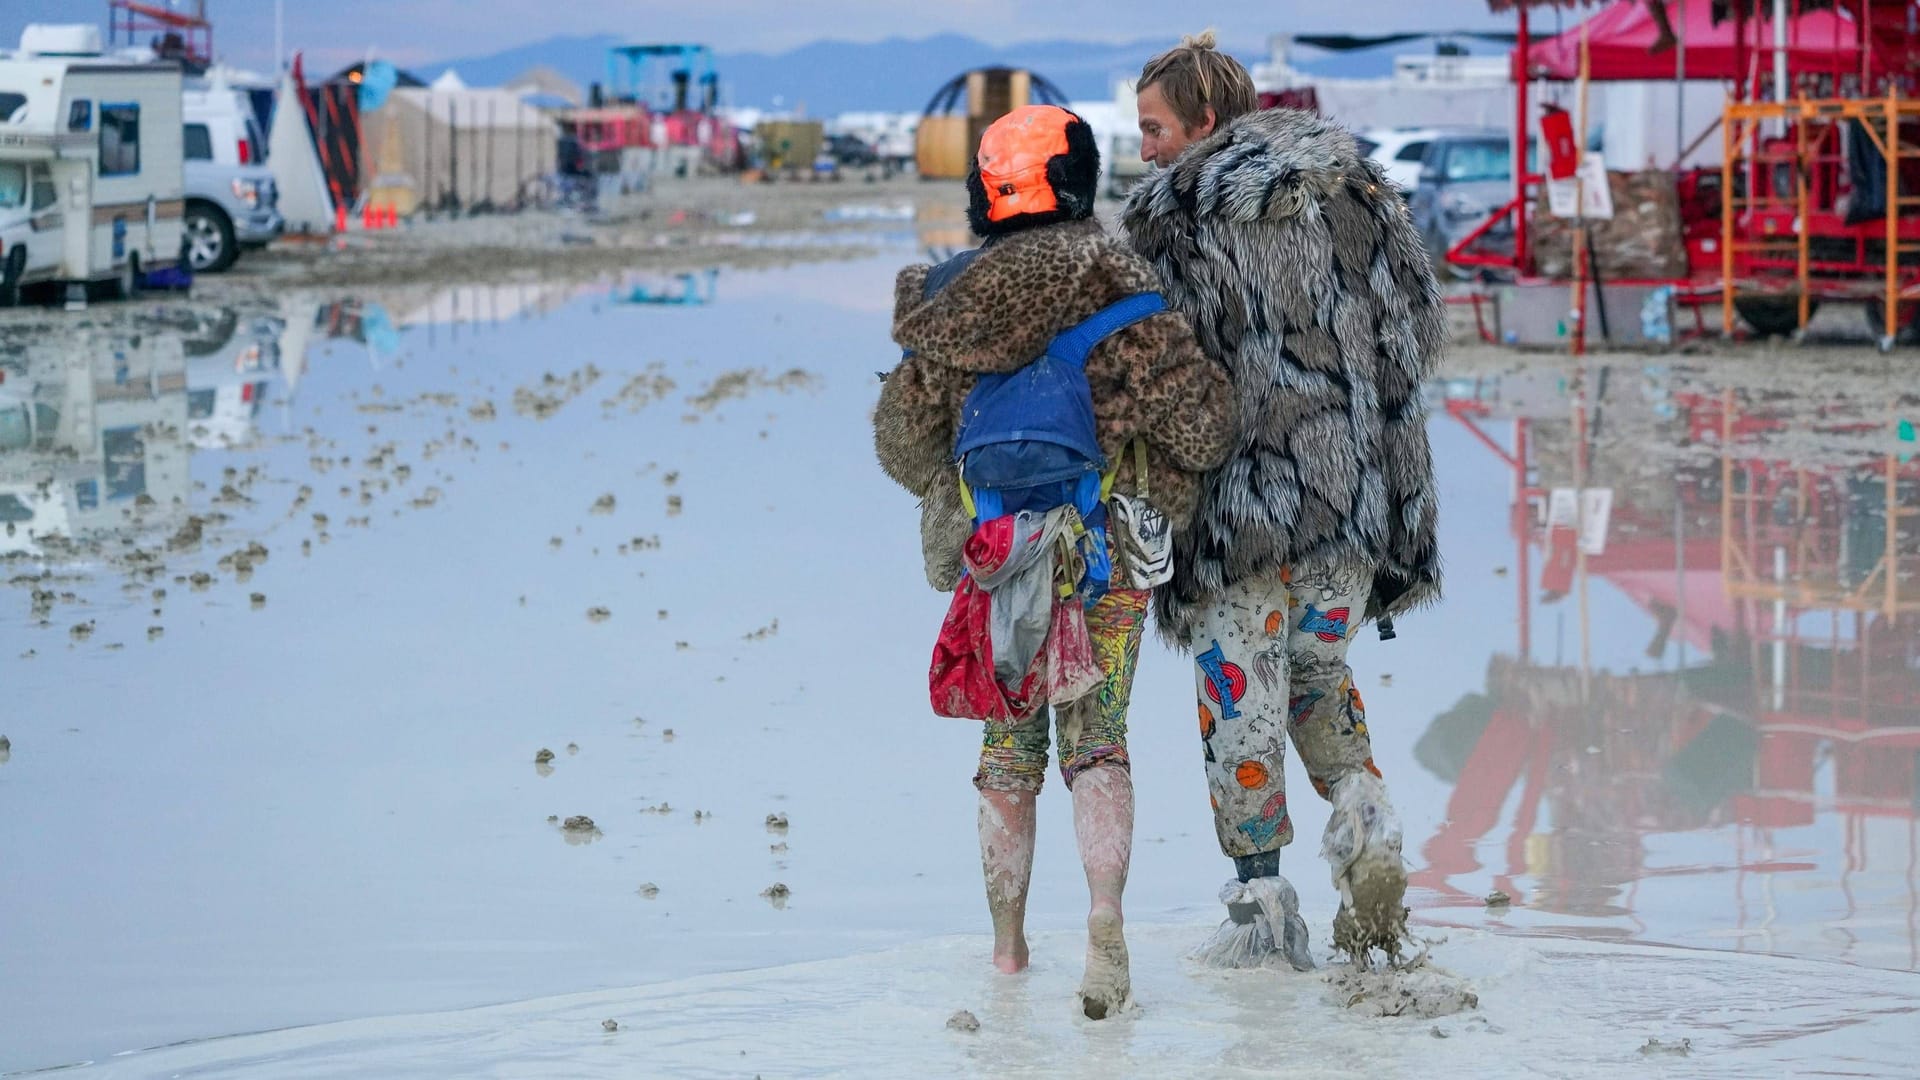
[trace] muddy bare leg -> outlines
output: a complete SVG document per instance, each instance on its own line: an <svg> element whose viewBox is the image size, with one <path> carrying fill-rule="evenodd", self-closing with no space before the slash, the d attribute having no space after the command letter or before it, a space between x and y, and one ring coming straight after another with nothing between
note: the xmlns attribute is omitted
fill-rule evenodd
<svg viewBox="0 0 1920 1080"><path fill-rule="evenodd" d="M1123 929L1122 898L1129 870L1134 816L1134 793L1129 771L1122 767L1101 764L1079 776L1073 787L1075 831L1091 897L1086 968L1080 992L1086 1017L1098 1020L1123 1010L1130 998L1129 960Z"/></svg>
<svg viewBox="0 0 1920 1080"><path fill-rule="evenodd" d="M978 824L986 892L995 935L994 964L1001 972L1014 973L1027 968L1029 955L1023 931L1036 834L1036 796L1031 792L981 789Z"/></svg>

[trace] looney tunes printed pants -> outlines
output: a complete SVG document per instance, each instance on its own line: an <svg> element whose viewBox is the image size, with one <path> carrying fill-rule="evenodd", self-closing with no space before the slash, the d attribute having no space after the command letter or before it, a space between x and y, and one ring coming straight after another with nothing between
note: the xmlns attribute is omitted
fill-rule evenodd
<svg viewBox="0 0 1920 1080"><path fill-rule="evenodd" d="M1196 663L1199 723L1218 840L1225 855L1238 858L1276 851L1294 839L1285 790L1285 742L1290 736L1318 793L1325 798L1334 781L1363 769L1379 774L1373 763L1363 704L1346 661L1349 641L1365 611L1372 575L1369 569L1339 570L1296 568L1277 577L1243 582L1228 589L1200 618L1189 643Z"/></svg>
<svg viewBox="0 0 1920 1080"><path fill-rule="evenodd" d="M1085 613L1093 657L1106 677L1102 684L1088 695L1052 711L1057 727L1056 741L1062 776L1070 789L1080 774L1101 763L1130 769L1126 743L1128 710L1150 595L1146 591L1112 590ZM1049 708L1043 707L1019 723L985 722L982 755L974 781L977 788L1037 793L1043 787L1048 760Z"/></svg>

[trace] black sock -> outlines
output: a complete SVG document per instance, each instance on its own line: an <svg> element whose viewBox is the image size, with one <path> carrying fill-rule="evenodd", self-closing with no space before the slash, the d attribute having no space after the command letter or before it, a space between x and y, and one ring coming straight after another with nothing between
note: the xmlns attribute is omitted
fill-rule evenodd
<svg viewBox="0 0 1920 1080"><path fill-rule="evenodd" d="M1235 857L1234 861L1239 882L1244 883L1258 877L1271 877L1278 876L1279 850L1249 856Z"/></svg>

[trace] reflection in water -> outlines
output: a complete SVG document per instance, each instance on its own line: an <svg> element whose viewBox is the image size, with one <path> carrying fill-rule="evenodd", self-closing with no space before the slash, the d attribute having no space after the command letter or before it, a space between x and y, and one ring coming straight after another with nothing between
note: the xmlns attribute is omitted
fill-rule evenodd
<svg viewBox="0 0 1920 1080"><path fill-rule="evenodd" d="M85 330L29 345L0 364L0 555L42 556L51 542L80 540L123 527L136 511L155 510L151 524L190 504L189 450L244 446L254 442L257 416L280 374L281 339L286 322L275 318L244 319L226 311L165 328L139 331Z"/></svg>
<svg viewBox="0 0 1920 1080"><path fill-rule="evenodd" d="M720 272L716 267L704 271L681 273L666 281L643 281L636 283L623 283L614 288L610 298L616 303L636 305L665 306L700 306L712 303L715 297L715 288Z"/></svg>
<svg viewBox="0 0 1920 1080"><path fill-rule="evenodd" d="M190 488L183 435L188 420L186 368L180 340L171 334L115 335L88 331L76 348L33 344L0 390L0 554L39 555L49 537L74 537L116 525L137 502L183 503Z"/></svg>
<svg viewBox="0 0 1920 1080"><path fill-rule="evenodd" d="M1673 370L1606 368L1567 375L1512 376L1447 386L1445 412L1483 443L1487 465L1512 474L1510 575L1516 590L1516 640L1489 664L1484 685L1436 717L1415 747L1420 764L1453 787L1442 826L1423 844L1417 882L1439 905L1478 905L1490 887L1523 897L1528 912L1584 918L1574 932L1650 936L1842 957L1881 966L1920 968L1920 580L1920 473L1903 419L1917 410L1908 384L1876 379L1752 388L1755 376Z"/></svg>

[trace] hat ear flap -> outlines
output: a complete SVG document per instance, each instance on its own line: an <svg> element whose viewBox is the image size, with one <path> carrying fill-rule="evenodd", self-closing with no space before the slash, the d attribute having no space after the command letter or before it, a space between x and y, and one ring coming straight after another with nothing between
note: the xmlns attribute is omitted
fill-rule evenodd
<svg viewBox="0 0 1920 1080"><path fill-rule="evenodd" d="M1076 118L1066 126L1067 153L1053 156L1047 164L1047 175L1060 208L1068 219L1080 219L1092 215L1097 197L1100 166L1099 149L1090 125Z"/></svg>
<svg viewBox="0 0 1920 1080"><path fill-rule="evenodd" d="M969 198L967 217L973 232L984 239L997 231L1007 231L999 228L989 219L990 205L980 170L977 165L969 171L966 182Z"/></svg>

